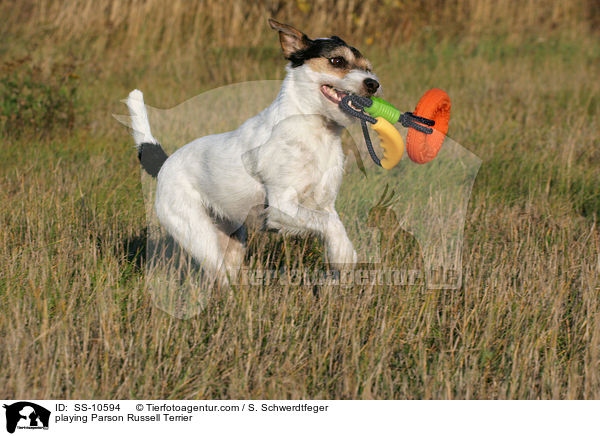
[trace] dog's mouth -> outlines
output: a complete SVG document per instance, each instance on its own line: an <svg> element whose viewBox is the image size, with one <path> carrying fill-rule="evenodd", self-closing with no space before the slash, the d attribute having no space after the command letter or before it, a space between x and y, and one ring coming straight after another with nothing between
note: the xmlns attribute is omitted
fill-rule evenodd
<svg viewBox="0 0 600 436"><path fill-rule="evenodd" d="M341 102L343 98L351 93L348 91L343 91L335 88L329 85L323 84L320 88L321 92L328 100L337 105ZM355 107L352 102L348 102L349 106L358 111L362 111Z"/></svg>
<svg viewBox="0 0 600 436"><path fill-rule="evenodd" d="M339 104L343 98L349 94L349 92L339 90L329 85L324 84L320 88L321 92L327 99L335 104Z"/></svg>

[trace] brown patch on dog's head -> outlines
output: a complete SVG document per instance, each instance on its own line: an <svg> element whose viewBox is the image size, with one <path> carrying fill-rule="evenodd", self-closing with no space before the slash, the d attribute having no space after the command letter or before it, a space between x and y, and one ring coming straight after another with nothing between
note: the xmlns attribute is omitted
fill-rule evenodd
<svg viewBox="0 0 600 436"><path fill-rule="evenodd" d="M369 72L371 72L373 67L372 66L371 62L361 55L359 51L359 57L355 57L355 64L357 69L360 69Z"/></svg>
<svg viewBox="0 0 600 436"><path fill-rule="evenodd" d="M339 77L341 79L350 71L345 68L336 68L331 65L329 59L325 58L312 58L305 62L312 70L317 72L329 74Z"/></svg>
<svg viewBox="0 0 600 436"><path fill-rule="evenodd" d="M359 51L346 45L341 45L330 50L324 52L318 57L310 58L304 61L312 70L333 75L342 78L349 72L356 69L366 71L371 71L371 64Z"/></svg>

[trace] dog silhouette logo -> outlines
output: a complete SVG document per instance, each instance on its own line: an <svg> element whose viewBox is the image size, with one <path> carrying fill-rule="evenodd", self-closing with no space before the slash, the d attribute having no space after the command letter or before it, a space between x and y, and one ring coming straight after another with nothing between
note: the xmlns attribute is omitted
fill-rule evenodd
<svg viewBox="0 0 600 436"><path fill-rule="evenodd" d="M6 428L9 433L14 433L16 429L48 429L50 416L51 412L43 407L31 402L22 401L7 405L2 405L6 410Z"/></svg>

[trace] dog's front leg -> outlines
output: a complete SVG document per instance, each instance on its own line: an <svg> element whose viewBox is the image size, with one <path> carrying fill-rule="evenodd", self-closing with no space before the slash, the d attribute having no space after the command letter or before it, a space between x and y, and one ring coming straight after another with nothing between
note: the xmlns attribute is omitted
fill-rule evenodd
<svg viewBox="0 0 600 436"><path fill-rule="evenodd" d="M352 243L348 237L343 224L335 212L335 218L330 220L327 230L324 236L327 250L327 257L330 263L337 269L344 269L355 265L357 261L357 254L353 247Z"/></svg>
<svg viewBox="0 0 600 436"><path fill-rule="evenodd" d="M269 192L268 198L269 206L266 211L266 227L294 234L311 233L316 234L324 239L327 250L327 258L332 265L337 268L343 268L354 265L357 260L357 255L341 221L333 206L320 210L308 208L299 203L296 192L292 187L280 192Z"/></svg>

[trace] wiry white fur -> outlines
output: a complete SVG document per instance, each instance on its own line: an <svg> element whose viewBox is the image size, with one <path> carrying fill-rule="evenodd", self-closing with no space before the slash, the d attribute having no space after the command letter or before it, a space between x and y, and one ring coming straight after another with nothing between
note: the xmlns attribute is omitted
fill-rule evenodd
<svg viewBox="0 0 600 436"><path fill-rule="evenodd" d="M158 141L152 136L147 113L144 103L142 91L136 90L131 91L127 99L127 104L131 118L131 126L135 143L138 148L143 142L158 144Z"/></svg>
<svg viewBox="0 0 600 436"><path fill-rule="evenodd" d="M258 115L249 119L236 130L197 139L179 149L166 160L158 175L155 207L159 220L169 234L201 263L204 269L226 283L226 273L235 274L243 261L243 241L230 237L230 233L251 221L264 222L268 228L291 234L316 234L324 240L329 261L337 267L355 263L357 256L334 206L342 178L344 160L340 136L342 128L353 120L322 95L319 87L324 84L359 94L364 93L362 82L373 74L360 70L349 73L344 79L312 70L307 64L296 68L289 67L281 89L274 102ZM153 141L140 91L131 92L128 101L133 121L135 142ZM258 206L260 212L248 214Z"/></svg>

